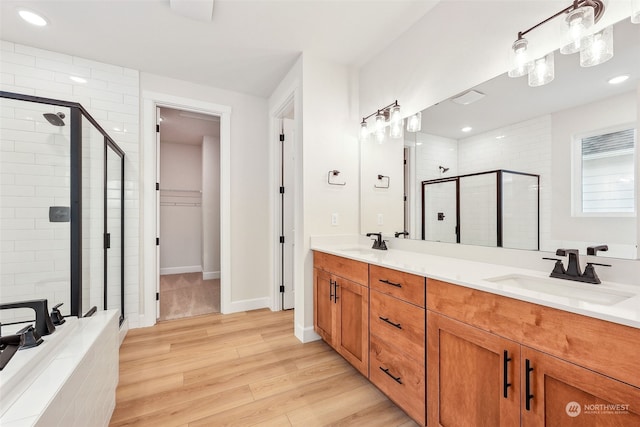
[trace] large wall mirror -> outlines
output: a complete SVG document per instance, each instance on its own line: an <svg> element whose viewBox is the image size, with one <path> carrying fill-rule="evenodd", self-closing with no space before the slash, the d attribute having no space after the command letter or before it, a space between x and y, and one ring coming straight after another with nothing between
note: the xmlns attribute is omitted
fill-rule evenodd
<svg viewBox="0 0 640 427"><path fill-rule="evenodd" d="M614 57L608 61L594 67L580 68L578 56L555 53L555 78L550 84L529 88L526 77L512 79L504 74L423 110L421 131L413 133L404 131L404 140L367 141L361 144L361 233L382 231L385 235L453 243L548 251L563 247L585 250L588 245L607 244L610 250L597 255L631 259L637 259L636 169L638 165L637 137L640 97L640 26L625 20L614 25ZM628 80L615 84L608 82L619 75L629 76Z"/></svg>

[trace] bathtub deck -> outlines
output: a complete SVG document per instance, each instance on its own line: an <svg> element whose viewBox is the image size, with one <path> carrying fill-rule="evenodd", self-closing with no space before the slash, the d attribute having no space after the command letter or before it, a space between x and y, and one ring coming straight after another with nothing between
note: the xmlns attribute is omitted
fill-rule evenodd
<svg viewBox="0 0 640 427"><path fill-rule="evenodd" d="M120 352L120 379L111 426L207 426L226 425L249 426L308 426L334 424L377 426L412 426L417 425L323 341L302 344L293 335L293 311L272 312L267 309L228 315L217 314L164 322L150 328L131 330L122 345Z"/></svg>

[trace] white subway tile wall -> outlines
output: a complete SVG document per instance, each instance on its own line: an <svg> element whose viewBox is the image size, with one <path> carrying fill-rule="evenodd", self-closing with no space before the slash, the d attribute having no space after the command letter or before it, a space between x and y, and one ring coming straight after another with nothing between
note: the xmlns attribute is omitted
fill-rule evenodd
<svg viewBox="0 0 640 427"><path fill-rule="evenodd" d="M64 300L67 311L69 296L69 223L48 223L48 206L69 206L69 155L68 136L63 135L68 126L56 130L42 118L42 113L61 111L65 109L2 99L0 115L1 185L0 217L2 224L0 239L0 298L5 301L39 297L49 298L51 303ZM125 165L125 314L132 328L138 324L139 300L139 195L140 189L138 172L139 154L139 71L54 52L2 41L0 45L0 90L76 102L83 105L126 154ZM91 260L84 265L85 289L84 308L102 304L102 266L98 259L102 242L102 212L97 213L102 207L102 165L97 165L95 135L86 125L83 133L84 161L83 207L85 256ZM33 313L11 310L12 313L0 313L0 319L29 316ZM83 77L87 83L75 83L70 76ZM109 265L110 277L114 272Z"/></svg>

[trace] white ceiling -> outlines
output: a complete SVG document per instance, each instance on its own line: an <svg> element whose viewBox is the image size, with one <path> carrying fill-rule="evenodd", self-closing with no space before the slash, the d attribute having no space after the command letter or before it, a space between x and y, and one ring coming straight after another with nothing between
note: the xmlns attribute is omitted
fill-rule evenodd
<svg viewBox="0 0 640 427"><path fill-rule="evenodd" d="M406 30L436 4L439 0L324 0L216 0L213 7L213 19L209 22L187 18L171 11L168 0L81 0L16 1L2 0L0 4L0 37L4 40L91 59L147 72L267 98L303 51L311 52L325 59L346 65L361 66ZM43 28L33 27L20 19L15 11L18 6L25 6L44 15L51 24Z"/></svg>
<svg viewBox="0 0 640 427"><path fill-rule="evenodd" d="M201 145L204 136L210 136L218 139L220 135L220 120L218 116L208 115L200 113L179 110L162 107L160 113L162 120L160 126L160 137L161 143L175 143L195 145Z"/></svg>

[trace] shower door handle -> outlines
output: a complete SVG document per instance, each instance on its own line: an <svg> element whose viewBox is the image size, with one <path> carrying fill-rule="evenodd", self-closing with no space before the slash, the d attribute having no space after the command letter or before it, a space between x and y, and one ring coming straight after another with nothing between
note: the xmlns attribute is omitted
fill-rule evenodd
<svg viewBox="0 0 640 427"><path fill-rule="evenodd" d="M104 248L106 249L110 249L111 244L110 243L110 233L105 233L104 238Z"/></svg>

